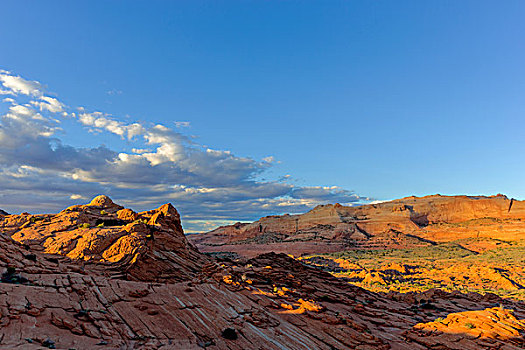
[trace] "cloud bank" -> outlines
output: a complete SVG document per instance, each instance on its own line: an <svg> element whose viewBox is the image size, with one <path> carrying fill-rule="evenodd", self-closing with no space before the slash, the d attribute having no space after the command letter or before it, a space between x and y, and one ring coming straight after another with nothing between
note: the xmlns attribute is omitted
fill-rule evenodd
<svg viewBox="0 0 525 350"><path fill-rule="evenodd" d="M272 156L259 160L235 155L228 151L212 149L199 144L178 131L189 126L190 122L171 122L171 128L162 124L130 123L100 111L90 111L65 105L56 96L52 96L40 82L28 80L4 70L0 70L0 112L0 208L13 212L24 211L41 212L59 210L68 205L82 203L101 192L110 196L116 201L138 210L148 209L170 201L181 211L186 232L199 232L237 221L250 221L269 214L304 212L318 204L338 202L350 204L367 200L352 192L336 186L321 186L309 187L293 185L288 174L275 181L262 180L261 176L276 161ZM90 133L107 133L134 146L128 152L100 145L81 147L64 144L60 137L68 132L66 125L72 122L83 127L83 134L74 137L88 140Z"/></svg>

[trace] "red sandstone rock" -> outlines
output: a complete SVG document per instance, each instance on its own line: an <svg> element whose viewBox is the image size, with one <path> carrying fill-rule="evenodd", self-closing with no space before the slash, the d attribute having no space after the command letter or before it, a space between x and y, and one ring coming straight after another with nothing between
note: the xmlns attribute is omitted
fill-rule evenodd
<svg viewBox="0 0 525 350"><path fill-rule="evenodd" d="M178 213L171 205L139 214L136 222L119 218L117 212L124 209L104 199L94 205L76 206L55 215L18 215L0 218L0 348L37 349L55 347L61 349L200 349L425 349L431 346L442 349L457 348L465 345L464 349L517 348L523 345L516 337L522 335L525 309L523 303L490 295L451 293L435 290L422 293L376 294L351 285L323 271L306 266L284 254L269 253L250 260L215 260L201 254L190 245L183 234ZM433 321L439 317L449 320L490 320L473 323L488 336L473 338L469 327L452 336ZM435 309L422 308L423 301L435 305ZM495 302L503 305L502 309L491 309ZM97 227L97 220L102 220L105 226ZM484 330L484 323L495 328ZM464 314L463 310L479 310Z"/></svg>
<svg viewBox="0 0 525 350"><path fill-rule="evenodd" d="M480 196L447 196L435 195L424 197L409 197L388 202L351 207L339 205L321 205L302 215L269 216L248 224L239 223L222 227L207 233L192 235L187 238L202 251L211 252L234 252L250 257L262 253L272 251L288 253L297 256L304 254L328 253L350 249L403 248L428 245L432 242L444 242L462 238L485 237L506 240L525 239L525 201L518 201L502 195L488 197ZM483 220L499 224L497 231ZM485 248L472 246L471 248L483 250Z"/></svg>
<svg viewBox="0 0 525 350"><path fill-rule="evenodd" d="M449 314L446 318L427 323L423 323L415 325L412 330L406 333L407 338L413 340L419 344L432 348L439 346L446 347L452 349L463 349L468 350L504 348L507 349L521 349L525 348L525 322L519 320L513 315L513 311L497 307L476 311L469 311Z"/></svg>
<svg viewBox="0 0 525 350"><path fill-rule="evenodd" d="M204 256L198 253L194 247L187 242L181 227L179 214L169 203L157 209L137 214L114 203L107 196L97 196L90 204L71 207L55 215L32 215L9 216L0 221L0 230L10 235L12 239L48 253L64 255L70 258L109 263L130 279L147 280L175 280L192 278L199 269L199 265L208 261ZM136 216L142 218L142 221L129 221Z"/></svg>
<svg viewBox="0 0 525 350"><path fill-rule="evenodd" d="M90 206L105 208L112 208L110 209L117 208L123 208L113 203L113 202L110 198L104 195L100 195L96 197L87 205Z"/></svg>
<svg viewBox="0 0 525 350"><path fill-rule="evenodd" d="M127 221L133 221L139 218L139 215L131 209L125 208L126 209L122 209L117 212L117 217L122 220Z"/></svg>

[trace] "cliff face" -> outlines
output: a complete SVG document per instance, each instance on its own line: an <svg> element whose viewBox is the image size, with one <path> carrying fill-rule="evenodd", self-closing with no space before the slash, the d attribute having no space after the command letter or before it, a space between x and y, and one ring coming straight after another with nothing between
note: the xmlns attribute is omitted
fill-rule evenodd
<svg viewBox="0 0 525 350"><path fill-rule="evenodd" d="M502 195L488 197L478 196L447 196L435 195L424 197L409 197L388 202L352 207L342 206L338 204L319 206L302 215L289 215L265 217L253 223L221 227L211 232L189 236L190 241L204 251L230 251L252 255L267 251L280 251L292 254L334 252L354 247L373 248L383 247L390 248L411 247L470 237L485 237L505 239L514 239L525 238L525 225L521 222L525 217L525 202L510 199ZM482 220L492 220L502 227L498 230L487 230ZM467 230L460 226L465 223L469 223Z"/></svg>
<svg viewBox="0 0 525 350"><path fill-rule="evenodd" d="M371 349L427 349L429 344L461 344L462 349L518 348L524 345L522 336L525 326L519 320L525 318L524 305L517 301L502 299L495 295L448 293L434 290L419 294L376 294L351 285L325 272L311 268L283 254L269 253L250 260L218 261L199 253L184 237L177 211L169 204L151 211L137 213L114 204L108 197L98 197L87 205L71 207L55 215L11 215L0 218L0 348L117 349ZM469 332L459 333L453 323L462 318L476 320L479 314L463 314L463 310L481 310L492 307L496 302L503 307L479 313L480 317L491 315L506 322L497 333L487 331L474 337ZM451 331L433 321L438 317L444 318L453 313L448 319ZM441 333L432 332L437 326ZM507 309L516 310L512 316Z"/></svg>

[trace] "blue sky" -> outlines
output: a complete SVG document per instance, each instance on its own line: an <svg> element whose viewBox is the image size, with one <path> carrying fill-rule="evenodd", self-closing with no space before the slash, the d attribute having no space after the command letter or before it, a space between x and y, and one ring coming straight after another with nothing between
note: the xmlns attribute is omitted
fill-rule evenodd
<svg viewBox="0 0 525 350"><path fill-rule="evenodd" d="M0 193L0 207L12 211L47 211L83 201L102 191L139 210L171 200L181 210L188 231L197 231L230 221L255 219L262 215L304 211L316 204L337 201L347 203L431 194L493 194L501 192L516 198L525 198L523 153L525 70L525 4L521 1L350 1L75 1L4 1L0 6L0 65L12 88L38 80L40 93L26 93L3 86L7 100L0 104L0 134L0 155L5 187ZM46 96L55 98L65 107L58 112L42 106ZM41 120L20 110L8 112L15 106L25 106L42 116ZM28 137L14 142L5 136L15 130ZM126 134L133 123L143 127L130 137ZM144 138L161 133L165 138L156 143ZM159 123L171 131L154 129ZM118 154L134 155L123 160ZM150 149L139 154L132 149ZM85 159L80 165L71 159Z"/></svg>

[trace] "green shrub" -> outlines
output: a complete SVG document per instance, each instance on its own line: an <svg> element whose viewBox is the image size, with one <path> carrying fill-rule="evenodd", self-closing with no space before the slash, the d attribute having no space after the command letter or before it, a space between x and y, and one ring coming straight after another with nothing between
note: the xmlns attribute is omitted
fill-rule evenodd
<svg viewBox="0 0 525 350"><path fill-rule="evenodd" d="M80 225L79 224L79 228L90 228L91 225L88 223L84 223Z"/></svg>
<svg viewBox="0 0 525 350"><path fill-rule="evenodd" d="M100 213L102 215L107 215L107 212L105 210L101 210Z"/></svg>
<svg viewBox="0 0 525 350"><path fill-rule="evenodd" d="M473 323L467 322L469 323L465 323L465 327L471 329L475 328L475 325L471 324Z"/></svg>

